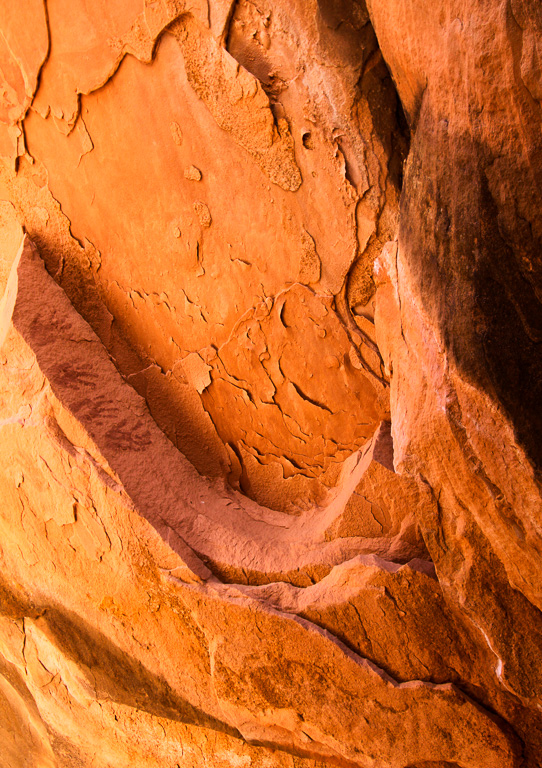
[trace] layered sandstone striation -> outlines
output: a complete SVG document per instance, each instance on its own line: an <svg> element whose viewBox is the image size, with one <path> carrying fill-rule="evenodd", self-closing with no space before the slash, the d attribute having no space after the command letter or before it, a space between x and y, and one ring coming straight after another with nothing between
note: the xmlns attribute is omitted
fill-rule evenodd
<svg viewBox="0 0 542 768"><path fill-rule="evenodd" d="M33 1L20 6L2 0L0 19L0 289L0 768L106 767L177 768L536 768L542 765L542 407L542 236L541 13L536 0L435 0L293 0L211 0Z"/></svg>

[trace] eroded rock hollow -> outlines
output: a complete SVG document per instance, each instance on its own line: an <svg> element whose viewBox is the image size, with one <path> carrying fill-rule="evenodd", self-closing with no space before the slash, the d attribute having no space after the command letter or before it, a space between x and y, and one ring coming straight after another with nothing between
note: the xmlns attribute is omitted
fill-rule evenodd
<svg viewBox="0 0 542 768"><path fill-rule="evenodd" d="M542 79L542 9L538 0L172 0L0 0L0 583L0 768L536 768L542 766Z"/></svg>

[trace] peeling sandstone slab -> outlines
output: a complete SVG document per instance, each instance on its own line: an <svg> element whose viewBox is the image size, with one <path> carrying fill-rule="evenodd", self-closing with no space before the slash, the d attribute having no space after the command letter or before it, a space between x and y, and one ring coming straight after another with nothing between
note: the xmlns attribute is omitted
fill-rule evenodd
<svg viewBox="0 0 542 768"><path fill-rule="evenodd" d="M6 392L16 369L23 385L6 400L3 430L18 458L16 476L3 478L2 487L7 493L2 521L3 567L28 589L32 584L34 608L19 606L18 618L27 616L28 652L22 660L16 638L7 653L22 673L43 720L58 734L64 725L75 736L69 708L107 700L150 711L154 717L175 718L269 744L314 759L342 759L363 767L378 763L391 766L443 758L474 768L518 765L514 743L495 720L452 686L413 682L397 684L379 668L348 650L336 638L310 623L261 604L208 577L208 586L197 585L205 576L185 548L176 555L132 508L119 475L97 445L102 442L111 459L118 448L128 463L133 455L141 462L152 431L144 429L144 410L134 410L141 429L124 432L118 417L134 409L133 397L119 385L114 412L92 387L92 372L101 371L102 387L110 378L107 359L98 341L47 274L29 242L22 249L4 304L4 323L14 316L3 347ZM165 475L145 462L142 471L156 473L164 493L153 498L163 504L169 495ZM93 412L94 436L81 428L86 412ZM47 369L57 384L56 397L44 377ZM42 305L29 301L36 290L44 300ZM35 343L36 358L22 338ZM87 358L85 368L77 362L81 353ZM50 514L42 501L51 498ZM167 450L155 445L159 458ZM324 697L334 704L322 708ZM40 569L39 585L32 577ZM39 321L45 311L49 322ZM397 737L404 746L397 752ZM450 739L441 737L450 728Z"/></svg>
<svg viewBox="0 0 542 768"><path fill-rule="evenodd" d="M0 80L2 95L0 110L0 156L7 160L10 164L15 165L18 157L24 155L25 151L24 135L21 124L35 96L42 67L49 52L49 38L46 7L43 0L30 0L22 9L10 3L2 11L2 28L0 36Z"/></svg>
<svg viewBox="0 0 542 768"><path fill-rule="evenodd" d="M13 268L6 295L4 330L8 332L10 308L18 331L34 349L39 365L47 377L56 396L85 429L140 512L157 530L173 531L164 535L182 557L194 558L196 572L205 575L209 572L190 551L190 547L227 580L265 582L280 578L306 584L323 576L336 564L362 551L407 558L420 550L401 541L401 530L387 537L353 537L326 542L319 519L330 512L314 510L311 515L297 520L288 515L263 508L219 484L213 484L201 477L167 439L151 418L143 401L121 378L101 344L90 328L75 311L63 292L47 274L32 245L24 246L19 260ZM58 429L70 434L70 418L60 415ZM89 354L93 356L93 366L88 365Z"/></svg>
<svg viewBox="0 0 542 768"><path fill-rule="evenodd" d="M212 422L224 421L214 400L192 427L213 456L194 450L194 439L177 425L178 390L172 372L186 356L224 344L243 315L298 281L309 284L324 302L347 285L351 303L363 307L375 292L370 269L380 241L393 235L398 196L396 164L406 145L396 120L394 92L366 13L358 13L353 27L344 8L336 18L316 2L294 4L286 14L278 8L268 15L273 41L266 49L266 67L277 73L280 89L269 88L241 50L239 34L246 7L212 2L209 9L172 2L82 6L55 0L48 11L52 44L35 102L24 126L29 150L84 249L72 270L59 269L58 276L70 295L83 294L80 307L87 319L110 315L115 329L94 326L126 376L134 373L134 357L141 357L140 372L157 365L165 375L160 388L147 387L146 398L162 427L205 473L228 475L232 483L244 473L244 487L258 501L282 510L320 502L333 478L323 476L319 457L308 473L293 467L296 483L280 473L284 463L276 453L292 451L289 441L256 459L261 429L269 443L274 437L274 425L266 426L265 411L236 403L251 426L246 441L235 441L229 472L219 439ZM365 367L381 377L377 348L364 345L344 301L337 317L344 327L338 351L339 361L355 371ZM39 226L25 193L19 215L41 238L55 261L67 246L52 237L53 227ZM288 418L308 421L312 435L320 428L310 406L298 403L292 394ZM94 280L93 290L80 291L74 270ZM193 388L191 402L185 397L183 410L196 412L200 394ZM305 327L292 339L302 360ZM184 176L190 166L202 173L198 184ZM340 397L331 407L338 413L345 406ZM295 366L294 382L306 374ZM119 350L119 336L132 354ZM288 76L283 70L286 61L293 69ZM355 261L355 275L345 277Z"/></svg>
<svg viewBox="0 0 542 768"><path fill-rule="evenodd" d="M108 2L93 3L90 8L85 2L66 0L47 0L47 24L51 38L51 49L43 72L39 90L33 102L33 109L44 117L51 114L61 132L67 134L72 130L80 112L80 94L88 94L102 86L114 73L125 55L130 54L147 63L151 60L156 40L166 27L186 9L204 18L208 15L205 3L195 1L188 7L180 0L160 0L156 2L125 0L112 4ZM35 10L32 19L37 15Z"/></svg>

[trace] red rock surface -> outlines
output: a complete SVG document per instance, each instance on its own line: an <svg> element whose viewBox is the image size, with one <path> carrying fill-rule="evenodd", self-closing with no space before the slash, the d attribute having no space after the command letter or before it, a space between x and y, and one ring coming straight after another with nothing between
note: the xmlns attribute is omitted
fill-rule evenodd
<svg viewBox="0 0 542 768"><path fill-rule="evenodd" d="M161 0L2 2L0 149L0 692L0 768L101 766L259 768L536 768L542 765L541 266L542 205L541 16L537 0L435 0L248 2Z"/></svg>

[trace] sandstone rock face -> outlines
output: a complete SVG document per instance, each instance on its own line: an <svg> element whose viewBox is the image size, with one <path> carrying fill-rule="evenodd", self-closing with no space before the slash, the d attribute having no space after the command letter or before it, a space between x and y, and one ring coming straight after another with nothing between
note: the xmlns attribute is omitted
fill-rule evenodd
<svg viewBox="0 0 542 768"><path fill-rule="evenodd" d="M1 2L0 233L0 768L121 767L200 768L536 768L542 765L542 391L542 221L541 12L537 0L378 0L235 0L154 0Z"/></svg>

